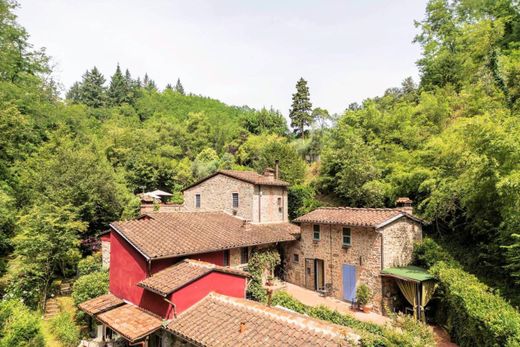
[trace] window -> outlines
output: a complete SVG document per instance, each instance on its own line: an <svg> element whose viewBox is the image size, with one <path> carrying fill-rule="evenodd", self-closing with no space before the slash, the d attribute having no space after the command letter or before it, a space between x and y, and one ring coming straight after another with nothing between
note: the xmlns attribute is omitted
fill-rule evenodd
<svg viewBox="0 0 520 347"><path fill-rule="evenodd" d="M241 264L247 264L249 260L249 251L248 247L244 247L242 248L241 249Z"/></svg>
<svg viewBox="0 0 520 347"><path fill-rule="evenodd" d="M282 212L283 210L282 203L282 199L283 198L279 197L277 199L278 208L279 212Z"/></svg>
<svg viewBox="0 0 520 347"><path fill-rule="evenodd" d="M229 266L230 264L230 252L229 250L225 250L224 252L223 259L223 266Z"/></svg>
<svg viewBox="0 0 520 347"><path fill-rule="evenodd" d="M200 194L196 194L195 197L195 208L200 208L201 206L201 196Z"/></svg>
<svg viewBox="0 0 520 347"><path fill-rule="evenodd" d="M234 208L238 208L239 206L239 194L237 193L232 193L232 207Z"/></svg>
<svg viewBox="0 0 520 347"><path fill-rule="evenodd" d="M352 229L344 227L346 228L343 228L342 240L343 246L351 246L351 230Z"/></svg>
<svg viewBox="0 0 520 347"><path fill-rule="evenodd" d="M293 262L298 263L299 263L299 255L297 254L293 254Z"/></svg>
<svg viewBox="0 0 520 347"><path fill-rule="evenodd" d="M313 225L313 240L317 240L316 241L320 240L320 225Z"/></svg>

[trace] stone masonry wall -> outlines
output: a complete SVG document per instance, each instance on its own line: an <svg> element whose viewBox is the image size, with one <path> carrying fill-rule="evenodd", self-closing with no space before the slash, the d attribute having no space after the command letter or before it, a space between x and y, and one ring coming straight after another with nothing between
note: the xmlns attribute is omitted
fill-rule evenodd
<svg viewBox="0 0 520 347"><path fill-rule="evenodd" d="M254 191L253 202L253 214L252 223L273 223L288 222L288 196L286 187L270 186L256 186ZM281 203L279 206L279 197ZM261 213L259 213L259 209L261 209Z"/></svg>
<svg viewBox="0 0 520 347"><path fill-rule="evenodd" d="M379 231L383 234L383 256L384 268L409 265L412 260L414 244L422 240L422 228L420 224L407 218L402 218L386 226Z"/></svg>
<svg viewBox="0 0 520 347"><path fill-rule="evenodd" d="M324 260L325 283L331 283L333 296L343 301L342 265L347 264L355 266L356 270L356 282L358 286L362 283L367 284L374 294L373 302L375 311L381 311L382 292L380 272L381 268L381 235L371 228L351 228L352 247L342 247L342 234L343 226L322 224L320 226L321 236L320 241L313 241L313 224L304 223L301 227L301 240L297 242L287 243L285 264L286 274L286 281L305 287L306 280L305 259L320 259ZM299 262L294 262L294 254L299 254Z"/></svg>
<svg viewBox="0 0 520 347"><path fill-rule="evenodd" d="M184 191L184 206L187 211L224 211L237 216L252 221L254 185L243 181L219 174L195 186ZM239 206L236 210L232 206L232 193L239 193ZM195 194L201 194L201 208L195 208Z"/></svg>
<svg viewBox="0 0 520 347"><path fill-rule="evenodd" d="M102 261L102 267L108 269L110 266L110 241L101 241Z"/></svg>

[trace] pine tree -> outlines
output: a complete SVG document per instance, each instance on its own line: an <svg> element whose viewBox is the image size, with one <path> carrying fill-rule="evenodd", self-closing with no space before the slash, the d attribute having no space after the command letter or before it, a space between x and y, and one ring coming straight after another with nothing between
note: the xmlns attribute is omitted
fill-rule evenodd
<svg viewBox="0 0 520 347"><path fill-rule="evenodd" d="M150 91L155 90L156 92L157 88L155 82L151 79L149 77L146 72L143 81L143 87L148 90Z"/></svg>
<svg viewBox="0 0 520 347"><path fill-rule="evenodd" d="M106 81L104 77L95 66L91 71L87 71L83 76L83 80L79 89L79 101L84 104L91 107L97 108L102 107L106 105L106 89L104 86L105 81Z"/></svg>
<svg viewBox="0 0 520 347"><path fill-rule="evenodd" d="M111 78L110 85L108 91L108 100L111 106L116 106L123 104L121 103L129 102L128 98L129 86L126 80L121 71L119 64L118 64L115 72Z"/></svg>
<svg viewBox="0 0 520 347"><path fill-rule="evenodd" d="M304 137L305 127L311 125L313 121L312 110L312 105L310 101L310 96L308 87L306 81L302 78L296 83L296 93L292 97L292 105L289 116L291 120L291 127L295 128L295 132L299 134L303 139Z"/></svg>
<svg viewBox="0 0 520 347"><path fill-rule="evenodd" d="M173 88L171 84L169 83L168 83L165 88L165 90L168 90L173 91Z"/></svg>
<svg viewBox="0 0 520 347"><path fill-rule="evenodd" d="M175 91L176 91L181 94L184 95L185 95L185 92L180 80L180 79L179 77L175 86Z"/></svg>
<svg viewBox="0 0 520 347"><path fill-rule="evenodd" d="M81 101L81 83L79 82L75 82L67 92L66 95L66 99L70 100L73 103L80 103Z"/></svg>

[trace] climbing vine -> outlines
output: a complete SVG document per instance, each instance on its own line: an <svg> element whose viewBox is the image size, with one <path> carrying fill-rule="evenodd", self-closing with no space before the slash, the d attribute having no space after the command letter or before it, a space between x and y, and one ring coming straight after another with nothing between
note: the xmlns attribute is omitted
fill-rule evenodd
<svg viewBox="0 0 520 347"><path fill-rule="evenodd" d="M268 249L254 250L252 255L248 263L248 270L251 276L251 278L248 287L248 296L255 300L265 302L267 298L267 292L263 285L262 280L263 274L267 269L271 275L273 272L275 267L281 263L280 254L276 249L270 248Z"/></svg>

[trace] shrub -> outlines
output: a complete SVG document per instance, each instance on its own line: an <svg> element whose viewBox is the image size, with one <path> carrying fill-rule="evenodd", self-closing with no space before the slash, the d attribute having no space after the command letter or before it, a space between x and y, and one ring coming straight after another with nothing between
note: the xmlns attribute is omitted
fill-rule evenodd
<svg viewBox="0 0 520 347"><path fill-rule="evenodd" d="M8 300L0 302L0 347L22 346L33 347L43 347L45 344L43 335L41 331L40 319L18 300Z"/></svg>
<svg viewBox="0 0 520 347"><path fill-rule="evenodd" d="M81 276L100 271L102 270L102 257L101 253L94 253L93 255L85 257L78 262L78 275Z"/></svg>
<svg viewBox="0 0 520 347"><path fill-rule="evenodd" d="M372 293L369 287L366 284L362 284L357 288L356 293L356 299L357 303L361 306L363 306L367 305L372 298Z"/></svg>
<svg viewBox="0 0 520 347"><path fill-rule="evenodd" d="M276 266L280 264L281 260L278 251L275 249L264 249L253 252L252 256L248 263L248 270L251 276L247 291L248 296L255 300L263 302L267 301L267 292L262 283L262 278L265 271L269 271L270 275Z"/></svg>
<svg viewBox="0 0 520 347"><path fill-rule="evenodd" d="M520 346L520 313L502 298L491 291L489 287L479 281L475 276L467 273L460 268L440 261L429 270L439 279L440 288L444 294L441 300L446 312L446 324L450 333L461 347L468 346Z"/></svg>
<svg viewBox="0 0 520 347"><path fill-rule="evenodd" d="M79 277L76 281L73 286L72 295L74 302L77 305L83 302L96 297L108 293L109 279L108 272L102 271L98 271L100 272L95 272Z"/></svg>
<svg viewBox="0 0 520 347"><path fill-rule="evenodd" d="M425 238L422 242L416 245L414 249L414 263L418 266L429 268L441 260L454 266L459 265L448 252L431 238Z"/></svg>
<svg viewBox="0 0 520 347"><path fill-rule="evenodd" d="M74 323L73 316L68 312L62 312L51 320L50 324L52 332L61 343L65 347L74 347L78 345L80 338L80 334L78 326Z"/></svg>

